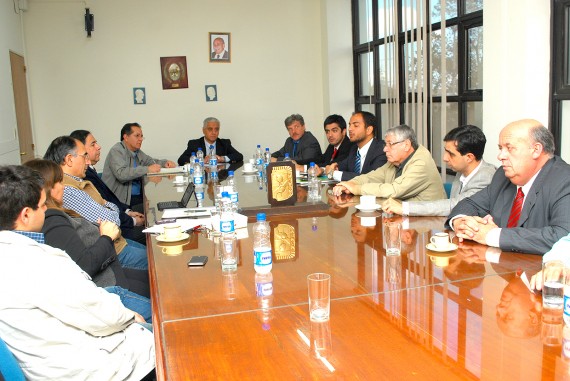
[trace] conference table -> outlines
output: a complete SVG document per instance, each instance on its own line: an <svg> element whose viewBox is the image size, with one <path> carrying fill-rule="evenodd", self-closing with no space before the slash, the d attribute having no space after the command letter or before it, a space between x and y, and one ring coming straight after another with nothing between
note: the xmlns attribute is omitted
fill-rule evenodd
<svg viewBox="0 0 570 381"><path fill-rule="evenodd" d="M170 244L158 242L153 234L147 238L157 365L157 379L162 380L384 380L477 380L560 379L570 376L570 365L562 350L562 311L542 311L540 294L531 292L523 283L541 268L541 256L502 252L471 242L458 243L457 250L439 253L427 249L431 235L444 230L445 217L405 217L357 211L358 196L333 197L329 185L322 185L322 202L328 206L312 213L308 207L314 203L306 201L306 187L297 186L298 212L269 217L273 247L272 295L258 296L253 265L252 217L246 228L238 229L238 271L222 271L219 259L220 239L207 225L193 232L186 241ZM307 275L316 272L329 273L332 279L330 321L311 323L308 312ZM179 200L186 186L175 185L173 176L154 176L145 178L146 223L151 226L163 214L155 208L158 201ZM237 169L235 175L241 208L267 205L267 190L263 183ZM402 225L402 252L400 256L387 256L383 247L382 226L386 221L399 221ZM186 264L193 255L206 255L209 260L204 267L190 268ZM205 205L213 205L213 189L210 183L205 192Z"/></svg>

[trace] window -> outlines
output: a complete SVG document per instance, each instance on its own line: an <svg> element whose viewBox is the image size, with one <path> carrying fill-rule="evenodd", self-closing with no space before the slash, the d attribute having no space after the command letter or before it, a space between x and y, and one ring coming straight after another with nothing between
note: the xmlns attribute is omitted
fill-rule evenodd
<svg viewBox="0 0 570 381"><path fill-rule="evenodd" d="M482 128L483 70L483 0L353 0L353 49L355 64L355 109L373 111L381 124L380 136L389 127L404 123L413 127L418 135L419 142L430 149L436 162L441 166L442 138L449 130L463 124L473 124Z"/></svg>

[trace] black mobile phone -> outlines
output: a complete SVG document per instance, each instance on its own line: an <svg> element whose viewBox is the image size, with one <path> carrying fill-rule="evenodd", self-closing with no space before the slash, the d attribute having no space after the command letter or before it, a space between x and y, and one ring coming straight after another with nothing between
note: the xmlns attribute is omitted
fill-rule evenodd
<svg viewBox="0 0 570 381"><path fill-rule="evenodd" d="M208 257L206 256L192 256L188 264L189 267L199 266L203 266L207 263L208 259Z"/></svg>

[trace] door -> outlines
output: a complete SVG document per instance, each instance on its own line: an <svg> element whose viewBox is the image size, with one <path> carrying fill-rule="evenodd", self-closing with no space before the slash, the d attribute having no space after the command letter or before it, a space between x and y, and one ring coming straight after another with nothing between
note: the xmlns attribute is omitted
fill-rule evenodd
<svg viewBox="0 0 570 381"><path fill-rule="evenodd" d="M20 156L21 164L34 158L36 153L34 153L35 147L33 141L28 99L26 75L26 69L23 57L10 51L10 58L15 106L18 135L20 151Z"/></svg>

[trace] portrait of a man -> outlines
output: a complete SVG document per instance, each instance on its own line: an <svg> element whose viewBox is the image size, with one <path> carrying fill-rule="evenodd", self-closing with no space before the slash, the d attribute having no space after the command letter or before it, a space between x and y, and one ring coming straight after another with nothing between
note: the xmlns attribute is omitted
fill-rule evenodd
<svg viewBox="0 0 570 381"><path fill-rule="evenodd" d="M231 61L230 38L230 33L222 33L210 32L209 35L210 61L211 62L225 62L227 63Z"/></svg>

